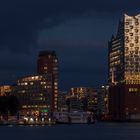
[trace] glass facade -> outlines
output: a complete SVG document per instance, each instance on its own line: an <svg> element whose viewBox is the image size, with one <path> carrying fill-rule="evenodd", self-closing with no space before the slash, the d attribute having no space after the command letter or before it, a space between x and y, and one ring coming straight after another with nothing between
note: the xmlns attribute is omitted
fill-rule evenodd
<svg viewBox="0 0 140 140"><path fill-rule="evenodd" d="M108 78L109 83L112 83L125 82L129 84L140 84L140 62L139 64L140 58L140 40L139 42L140 34L140 15L133 16L129 16L125 14L122 22L121 20L119 23L118 31L116 37L112 36L111 41L109 41L108 54Z"/></svg>

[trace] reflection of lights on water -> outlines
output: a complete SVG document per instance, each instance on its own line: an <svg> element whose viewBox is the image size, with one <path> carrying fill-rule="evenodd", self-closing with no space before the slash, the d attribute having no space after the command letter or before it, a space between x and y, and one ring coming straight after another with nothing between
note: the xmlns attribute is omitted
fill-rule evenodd
<svg viewBox="0 0 140 140"><path fill-rule="evenodd" d="M44 118L42 118L42 121L44 121Z"/></svg>
<svg viewBox="0 0 140 140"><path fill-rule="evenodd" d="M30 122L33 122L34 121L33 118L30 118Z"/></svg>
<svg viewBox="0 0 140 140"><path fill-rule="evenodd" d="M49 122L51 122L51 118L49 118Z"/></svg>
<svg viewBox="0 0 140 140"><path fill-rule="evenodd" d="M13 127L12 123L11 125L8 125L8 127Z"/></svg>
<svg viewBox="0 0 140 140"><path fill-rule="evenodd" d="M26 117L24 117L24 120L28 121L28 118Z"/></svg>

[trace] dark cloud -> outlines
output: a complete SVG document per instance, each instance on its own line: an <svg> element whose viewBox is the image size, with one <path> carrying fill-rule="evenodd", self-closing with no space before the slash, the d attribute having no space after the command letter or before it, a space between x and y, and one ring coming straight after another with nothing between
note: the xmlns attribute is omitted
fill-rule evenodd
<svg viewBox="0 0 140 140"><path fill-rule="evenodd" d="M91 15L95 13L99 16L99 13L107 13L127 11L136 11L139 7L139 1L130 1L122 0L124 1L118 0L120 1L109 0L105 2L100 0L85 0L58 0L53 0L49 1L43 0L12 0L7 0L5 1L1 1L0 4L0 20L1 18L0 27L0 46L2 46L6 47L10 49L19 50L26 50L35 45L40 29L46 28L50 28L60 24L61 23L70 18L73 18L84 14L87 15Z"/></svg>

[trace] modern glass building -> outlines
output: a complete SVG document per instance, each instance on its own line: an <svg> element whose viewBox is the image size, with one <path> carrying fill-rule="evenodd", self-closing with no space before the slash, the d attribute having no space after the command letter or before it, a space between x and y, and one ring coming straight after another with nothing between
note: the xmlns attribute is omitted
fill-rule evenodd
<svg viewBox="0 0 140 140"><path fill-rule="evenodd" d="M140 120L140 67L140 14L139 14L135 16L129 16L125 14L124 15L122 21L119 22L118 31L115 37L114 34L108 44L108 81L110 86L109 91L109 112L113 119L124 120L128 119L129 120Z"/></svg>
<svg viewBox="0 0 140 140"><path fill-rule="evenodd" d="M139 64L140 58L140 14L135 16L129 16L125 14L122 21L119 22L119 24L118 31L116 36L113 35L111 39L108 44L109 44L108 51L108 77L109 83L113 83L124 82L132 84L140 84L140 62Z"/></svg>

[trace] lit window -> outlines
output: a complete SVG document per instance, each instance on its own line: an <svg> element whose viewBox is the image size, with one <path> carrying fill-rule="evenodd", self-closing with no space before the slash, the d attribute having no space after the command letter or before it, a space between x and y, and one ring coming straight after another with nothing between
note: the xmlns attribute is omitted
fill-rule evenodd
<svg viewBox="0 0 140 140"><path fill-rule="evenodd" d="M58 62L57 58L56 60L55 58L55 62Z"/></svg>
<svg viewBox="0 0 140 140"><path fill-rule="evenodd" d="M130 29L133 29L133 26L131 24Z"/></svg>
<svg viewBox="0 0 140 140"><path fill-rule="evenodd" d="M54 67L53 70L58 70L58 68L56 67Z"/></svg>
<svg viewBox="0 0 140 140"><path fill-rule="evenodd" d="M132 43L130 43L130 47L133 47L135 45Z"/></svg>
<svg viewBox="0 0 140 140"><path fill-rule="evenodd" d="M47 83L45 82L41 82L41 85L45 85Z"/></svg>
<svg viewBox="0 0 140 140"><path fill-rule="evenodd" d="M56 82L54 82L54 85L58 85L58 83Z"/></svg>
<svg viewBox="0 0 140 140"><path fill-rule="evenodd" d="M59 91L55 90L53 91L56 93Z"/></svg>
<svg viewBox="0 0 140 140"><path fill-rule="evenodd" d="M25 90L22 90L21 93L25 93Z"/></svg>
<svg viewBox="0 0 140 140"><path fill-rule="evenodd" d="M25 105L23 105L22 108L27 108L27 106Z"/></svg>
<svg viewBox="0 0 140 140"><path fill-rule="evenodd" d="M135 43L138 43L138 40L135 40Z"/></svg>
<svg viewBox="0 0 140 140"><path fill-rule="evenodd" d="M138 29L135 29L135 32L138 33Z"/></svg>
<svg viewBox="0 0 140 140"><path fill-rule="evenodd" d="M45 70L49 69L45 66L44 69Z"/></svg>
<svg viewBox="0 0 140 140"><path fill-rule="evenodd" d="M130 32L129 31L129 29L126 29L126 33Z"/></svg>
<svg viewBox="0 0 140 140"><path fill-rule="evenodd" d="M56 97L58 97L58 95L56 94L53 95Z"/></svg>
<svg viewBox="0 0 140 140"><path fill-rule="evenodd" d="M34 77L31 77L31 79L34 79Z"/></svg>
<svg viewBox="0 0 140 140"><path fill-rule="evenodd" d="M130 109L126 108L127 111Z"/></svg>
<svg viewBox="0 0 140 140"><path fill-rule="evenodd" d="M35 83L31 82L30 81L30 85L33 85Z"/></svg>
<svg viewBox="0 0 140 140"><path fill-rule="evenodd" d="M35 79L38 80L39 78L39 76L35 76Z"/></svg>
<svg viewBox="0 0 140 140"><path fill-rule="evenodd" d="M139 25L139 22L137 21L136 20L135 25Z"/></svg>
<svg viewBox="0 0 140 140"><path fill-rule="evenodd" d="M139 90L136 88L129 88L129 92L137 92ZM133 82L134 84L134 81Z"/></svg>
<svg viewBox="0 0 140 140"><path fill-rule="evenodd" d="M138 108L134 108L135 112L137 109Z"/></svg>
<svg viewBox="0 0 140 140"><path fill-rule="evenodd" d="M47 88L51 88L51 86L47 86Z"/></svg>

